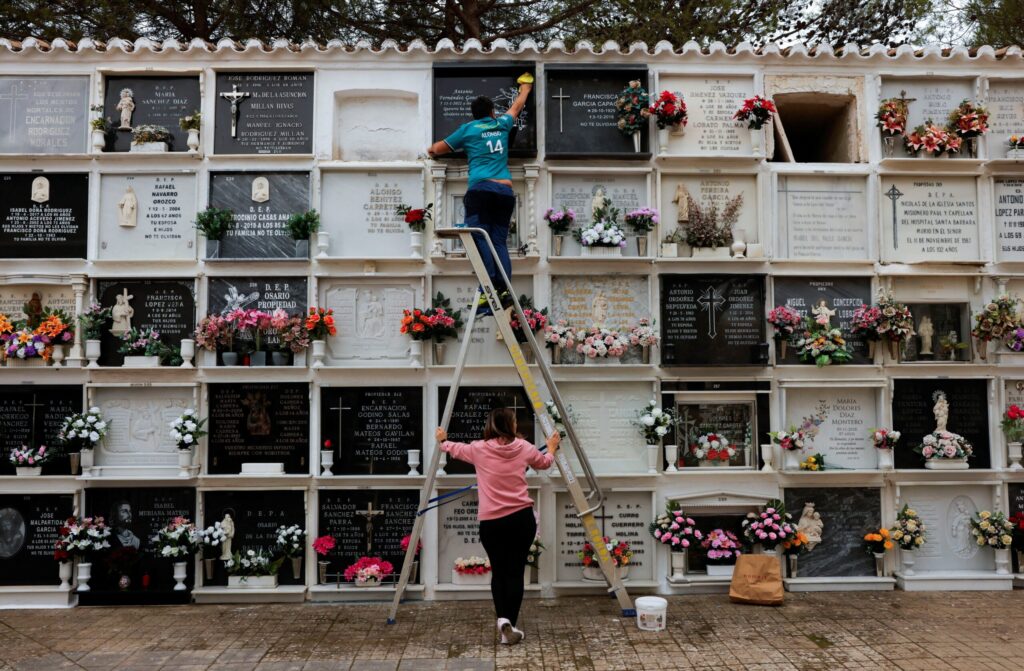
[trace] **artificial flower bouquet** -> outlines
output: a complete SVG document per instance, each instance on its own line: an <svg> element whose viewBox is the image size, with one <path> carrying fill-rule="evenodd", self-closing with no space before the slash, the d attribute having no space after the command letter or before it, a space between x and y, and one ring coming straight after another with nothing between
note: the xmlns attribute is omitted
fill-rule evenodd
<svg viewBox="0 0 1024 671"><path fill-rule="evenodd" d="M557 235L563 235L572 228L576 218L576 213L572 208L562 208L557 210L553 208L548 208L543 217L548 224L552 232Z"/></svg>
<svg viewBox="0 0 1024 671"><path fill-rule="evenodd" d="M614 221L603 219L597 219L588 226L572 230L574 239L584 247L618 247L623 248L627 246L626 234Z"/></svg>
<svg viewBox="0 0 1024 671"><path fill-rule="evenodd" d="M650 99L647 91L639 80L631 80L628 85L618 96L615 101L616 125L620 132L627 136L631 136L641 131L650 115Z"/></svg>
<svg viewBox="0 0 1024 671"><path fill-rule="evenodd" d="M220 557L222 544L227 540L227 535L222 526L221 521L216 521L214 524L204 529L197 530L197 541L201 548L203 559L216 559Z"/></svg>
<svg viewBox="0 0 1024 671"><path fill-rule="evenodd" d="M962 144L962 140L957 134L952 133L928 120L926 124L917 126L913 131L904 137L904 142L907 152L914 155L923 150L925 154L937 157L946 152L951 154L958 153Z"/></svg>
<svg viewBox="0 0 1024 671"><path fill-rule="evenodd" d="M793 343L796 348L800 361L806 363L813 363L818 367L848 363L853 359L841 330L831 326L830 322L805 317L803 334L794 336Z"/></svg>
<svg viewBox="0 0 1024 671"><path fill-rule="evenodd" d="M889 429L879 428L871 431L870 435L873 446L877 449L887 449L892 450L901 437L901 432Z"/></svg>
<svg viewBox="0 0 1024 671"><path fill-rule="evenodd" d="M23 468L27 467L30 468L39 467L50 461L52 457L52 451L44 445L34 448L29 447L23 444L20 448L12 448L7 459L13 466Z"/></svg>
<svg viewBox="0 0 1024 671"><path fill-rule="evenodd" d="M768 323L775 329L775 334L777 338L786 339L793 335L803 322L803 317L794 309L788 306L781 305L775 307L768 313L767 318Z"/></svg>
<svg viewBox="0 0 1024 671"><path fill-rule="evenodd" d="M176 561L184 561L195 554L199 547L201 538L194 525L186 517L178 516L159 530L157 534L152 538L153 550L157 557L172 559Z"/></svg>
<svg viewBox="0 0 1024 671"><path fill-rule="evenodd" d="M544 341L546 346L553 349L574 349L576 344L576 330L565 320L559 320L553 323L549 323L544 330Z"/></svg>
<svg viewBox="0 0 1024 671"><path fill-rule="evenodd" d="M270 327L278 335L278 346L281 352L291 351L296 354L303 352L310 346L310 335L306 328L304 319L298 315L290 315L279 307L271 314Z"/></svg>
<svg viewBox="0 0 1024 671"><path fill-rule="evenodd" d="M400 544L402 551L405 552L408 550L409 545L411 541L411 535L406 534L401 540ZM418 540L416 548L414 552L414 556L418 555L422 548L422 541Z"/></svg>
<svg viewBox="0 0 1024 671"><path fill-rule="evenodd" d="M536 537L531 544L529 552L527 556L527 566L532 568L539 569L539 559L546 548L544 544L541 541L539 537Z"/></svg>
<svg viewBox="0 0 1024 671"><path fill-rule="evenodd" d="M1024 134L1020 135L1013 134L1015 135L1010 135L1007 141L1008 150L1012 153L1022 149L1024 149Z"/></svg>
<svg viewBox="0 0 1024 671"><path fill-rule="evenodd" d="M985 107L964 99L950 114L948 118L948 128L961 138L966 139L975 138L985 134L989 129L988 122L989 114Z"/></svg>
<svg viewBox="0 0 1024 671"><path fill-rule="evenodd" d="M737 453L736 447L728 438L717 432L709 432L699 435L689 447L690 453L696 460L701 462L705 461L713 463L717 462L727 466L730 461Z"/></svg>
<svg viewBox="0 0 1024 671"><path fill-rule="evenodd" d="M1018 299L1005 294L998 296L985 305L982 311L974 315L975 324L971 333L974 338L986 342L1002 338L1009 332L1017 327L1020 321L1017 309Z"/></svg>
<svg viewBox="0 0 1024 671"><path fill-rule="evenodd" d="M921 444L916 447L915 451L921 454L926 460L957 459L965 459L973 456L973 447L963 436L949 431L936 431L925 436Z"/></svg>
<svg viewBox="0 0 1024 671"><path fill-rule="evenodd" d="M99 407L93 406L84 413L77 413L66 417L58 433L58 438L69 451L92 449L101 441L108 431L108 423L103 417Z"/></svg>
<svg viewBox="0 0 1024 671"><path fill-rule="evenodd" d="M673 129L685 127L688 120L687 107L681 95L677 95L670 91L666 90L661 92L651 105L648 112L655 118L656 125L660 129L672 128Z"/></svg>
<svg viewBox="0 0 1024 671"><path fill-rule="evenodd" d="M82 331L83 339L88 340L100 340L102 337L103 329L107 322L111 317L111 307L104 308L100 304L92 303L85 311L78 316L79 325Z"/></svg>
<svg viewBox="0 0 1024 671"><path fill-rule="evenodd" d="M633 554L628 542L605 536L602 539L611 558L614 566L618 567L623 566L628 566ZM599 568L599 560L597 555L597 551L592 543L586 541L583 545L583 549L578 552L578 556L583 564L584 568L594 567Z"/></svg>
<svg viewBox="0 0 1024 671"><path fill-rule="evenodd" d="M96 554L111 547L109 541L111 530L105 523L103 517L90 517L80 518L72 516L68 518L59 532L58 546L62 548L70 557L78 559L83 562L88 562Z"/></svg>
<svg viewBox="0 0 1024 671"><path fill-rule="evenodd" d="M532 303L528 297L524 295L519 297L519 301L526 319L526 325L532 333L537 333L546 329L549 320L547 307L540 310L538 310L532 306ZM526 339L525 332L516 312L512 311L510 319L510 325L515 333L518 342L525 343Z"/></svg>
<svg viewBox="0 0 1024 671"><path fill-rule="evenodd" d="M472 556L468 558L459 557L455 560L453 569L457 573L463 575L483 575L491 573L491 564L489 559L476 556Z"/></svg>
<svg viewBox="0 0 1024 671"><path fill-rule="evenodd" d="M194 332L194 339L199 347L211 352L221 349L225 351L233 351L234 339L237 334L237 330L234 322L221 315L214 314L207 316L200 320Z"/></svg>
<svg viewBox="0 0 1024 671"><path fill-rule="evenodd" d="M703 540L703 535L692 518L686 516L682 510L669 508L649 525L649 532L659 542L670 547L673 552L680 552Z"/></svg>
<svg viewBox="0 0 1024 671"><path fill-rule="evenodd" d="M869 339L886 340L891 342L906 343L915 335L914 318L908 306L895 300L893 294L881 290L873 308L877 308L879 315L877 323L862 330ZM855 312L854 321L858 317ZM855 328L855 333L859 330Z"/></svg>
<svg viewBox="0 0 1024 671"><path fill-rule="evenodd" d="M660 341L660 337L651 320L643 318L639 320L637 325L631 327L629 333L629 341L632 346L645 347L653 347L658 345Z"/></svg>
<svg viewBox="0 0 1024 671"><path fill-rule="evenodd" d="M641 434L648 445L658 445L675 427L677 419L675 413L672 409L665 409L658 405L656 400L652 399L640 412L637 419L634 423L639 429Z"/></svg>
<svg viewBox="0 0 1024 671"><path fill-rule="evenodd" d="M263 351L263 335L277 328L272 329L273 315L261 310L240 308L230 311L226 317L227 320L234 323L237 335L246 340L251 340L254 353Z"/></svg>
<svg viewBox="0 0 1024 671"><path fill-rule="evenodd" d="M120 335L121 343L118 349L118 353L128 356L158 356L162 354L164 345L160 339L159 333L153 329L138 329L132 328Z"/></svg>
<svg viewBox="0 0 1024 671"><path fill-rule="evenodd" d="M403 335L408 335L415 341L426 341L431 339L431 321L429 315L423 310L416 308L404 309L399 329L399 333Z"/></svg>
<svg viewBox="0 0 1024 671"><path fill-rule="evenodd" d="M772 550L797 532L791 521L791 515L786 512L783 501L775 499L767 502L763 511L756 513L748 513L742 524L744 537L751 544L761 544L765 550Z"/></svg>
<svg viewBox="0 0 1024 671"><path fill-rule="evenodd" d="M310 307L305 322L305 326L312 340L326 340L327 337L336 335L337 331L332 308Z"/></svg>
<svg viewBox="0 0 1024 671"><path fill-rule="evenodd" d="M889 529L883 527L876 530L873 530L865 534L863 538L866 552L873 555L882 554L888 550L892 549L894 546Z"/></svg>
<svg viewBox="0 0 1024 671"><path fill-rule="evenodd" d="M800 470L817 472L826 470L824 455L817 453L807 457L799 464Z"/></svg>
<svg viewBox="0 0 1024 671"><path fill-rule="evenodd" d="M47 310L48 313L35 330L35 333L43 336L49 339L50 344L61 345L70 343L74 338L73 320L62 310Z"/></svg>
<svg viewBox="0 0 1024 671"><path fill-rule="evenodd" d="M225 561L225 567L229 576L234 576L243 578L252 577L277 576L284 558L273 560L269 554L263 548L256 550L250 549L234 553L231 559Z"/></svg>
<svg viewBox="0 0 1024 671"><path fill-rule="evenodd" d="M630 345L628 337L614 330L608 329L602 326L594 326L587 330L578 332L575 338L579 341L576 347L577 353L589 359L602 358L620 358L626 353Z"/></svg>
<svg viewBox="0 0 1024 671"><path fill-rule="evenodd" d="M876 124L884 133L892 136L905 133L907 126L908 107L906 98L889 98L882 100L875 116Z"/></svg>
<svg viewBox="0 0 1024 671"><path fill-rule="evenodd" d="M795 427L791 426L788 431L782 431L770 432L769 434L773 443L780 446L784 451L798 451L803 450L808 439L806 432Z"/></svg>
<svg viewBox="0 0 1024 671"><path fill-rule="evenodd" d="M396 209L396 214L403 217L405 223L409 225L411 231L416 232L424 232L427 222L432 221L432 209L433 203L429 203L424 208L413 208L405 204L399 205Z"/></svg>
<svg viewBox="0 0 1024 671"><path fill-rule="evenodd" d="M1015 404L1011 404L1004 413L1001 422L1001 426L1009 442L1020 442L1024 436L1024 410Z"/></svg>
<svg viewBox="0 0 1024 671"><path fill-rule="evenodd" d="M714 529L707 534L701 543L701 547L706 551L707 564L711 566L733 565L742 553L740 544L736 534L731 531L720 529Z"/></svg>
<svg viewBox="0 0 1024 671"><path fill-rule="evenodd" d="M1013 540L1014 523L1006 518L1005 514L1000 511L992 512L986 510L977 513L977 517L971 519L971 533L978 546L986 546L998 550L1011 548Z"/></svg>
<svg viewBox="0 0 1024 671"><path fill-rule="evenodd" d="M280 554L286 557L291 558L301 557L303 555L304 541L307 532L298 525L293 524L289 526L281 525L276 529L276 551Z"/></svg>
<svg viewBox="0 0 1024 671"><path fill-rule="evenodd" d="M1003 336L1003 343L1008 350L1014 352L1020 352L1024 351L1024 325L1018 324Z"/></svg>
<svg viewBox="0 0 1024 671"><path fill-rule="evenodd" d="M44 335L36 333L28 327L23 327L3 335L4 354L6 358L29 359L36 357L43 357L46 350L50 345L49 339Z"/></svg>
<svg viewBox="0 0 1024 671"><path fill-rule="evenodd" d="M926 535L926 528L915 510L909 508L906 503L898 514L894 527L890 531L891 538L899 545L902 550L915 550L919 548L925 543Z"/></svg>
<svg viewBox="0 0 1024 671"><path fill-rule="evenodd" d="M198 415L194 409L186 409L183 414L170 423L170 436L175 442L179 450L191 450L196 446L199 438L208 433L202 428L207 419L200 419Z"/></svg>
<svg viewBox="0 0 1024 671"><path fill-rule="evenodd" d="M782 553L788 556L798 556L808 551L808 539L804 532L797 530L795 534L791 536L781 543Z"/></svg>
<svg viewBox="0 0 1024 671"><path fill-rule="evenodd" d="M324 535L315 539L312 543L312 547L317 555L325 558L336 546L336 542L333 536L329 535Z"/></svg>
<svg viewBox="0 0 1024 671"><path fill-rule="evenodd" d="M624 217L625 224L630 227L633 231L639 235L645 235L654 229L659 222L659 218L657 210L646 207L627 212Z"/></svg>
<svg viewBox="0 0 1024 671"><path fill-rule="evenodd" d="M749 130L759 130L772 119L777 110L772 100L763 97L758 94L753 97L745 100L741 106L734 114L734 120L742 123L746 123Z"/></svg>

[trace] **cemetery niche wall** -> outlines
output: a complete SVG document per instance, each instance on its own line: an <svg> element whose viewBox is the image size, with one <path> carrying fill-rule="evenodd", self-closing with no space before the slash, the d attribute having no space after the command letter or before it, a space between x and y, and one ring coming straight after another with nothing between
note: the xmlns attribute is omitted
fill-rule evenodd
<svg viewBox="0 0 1024 671"><path fill-rule="evenodd" d="M123 498L132 510L116 532L145 546L154 530L179 513L206 527L232 516L236 548L273 550L280 524L304 529L299 570L283 561L277 588L234 590L222 563L190 562L186 596L174 596L171 566L144 558L126 571L132 586L122 595L106 558L97 558L92 603L388 597L393 578L377 590L356 590L343 572L362 556L380 556L400 568L433 439L451 388L458 338L423 353L398 328L404 310L448 301L467 319L477 283L457 245L434 235L436 227L463 223L467 167L461 157L421 161L422 149L470 118L468 101L482 93L507 107L522 71L538 78L510 149L516 205L509 243L515 292L573 328L629 331L647 321L661 341L602 362L571 347L543 349L584 449L610 498L598 514L602 530L634 551L628 586L664 594L726 589L697 549L689 553L684 580L672 579L670 555L646 530L668 500L680 502L702 530L737 528L745 513L781 496L797 518L810 501L825 521L824 541L801 559L802 588L848 590L875 580L872 559L859 548L860 528L892 523L902 503L917 505L937 535L919 559L919 571L955 575L949 582L904 580L897 554L884 567L908 589L967 588L997 575L991 551L968 556L961 545L965 516L986 508L1024 509L1014 447L998 424L1009 403L1023 404L1021 356L998 338L986 343L971 335L977 315L999 294L1024 295L1018 266L1024 261L1023 148L1009 147L1008 136L1024 134L1023 56L1014 50L899 53L871 46L854 57L802 50L605 47L566 53L560 45L456 49L415 44L401 50L272 44L112 48L88 40L57 49L0 40L0 331L60 309L75 329L60 361L0 355L0 605L53 606L59 571L50 551L58 518L74 513L110 515ZM479 319L449 434L456 440L477 440L491 408L512 407L527 440L544 441L490 317ZM582 575L581 533L556 469L526 475L546 546L529 593L548 597L603 588ZM311 307L333 309L337 334L264 365L248 332L204 350L195 327L204 319L275 312L304 317ZM479 553L472 496L461 499L426 525L413 591L427 599L455 598L451 562ZM853 360L819 367L776 342L766 316L777 305L810 317L823 301ZM617 128L615 101L632 80L652 95L673 91L687 104L688 123L674 132L646 119L636 139ZM954 152L907 151L905 139L928 119L942 126L964 99L988 107L988 132ZM893 352L853 332L853 312L881 292L909 306L916 332ZM968 468L953 474L930 470L915 449L937 426L935 393L947 395L947 427L974 445ZM618 207L627 245L608 255L583 247L573 234L594 223L595 204ZM61 443L56 433L66 416L96 406L110 426L92 454ZM787 468L769 433L805 424L814 431L799 459L821 453L832 467L820 474ZM162 366L125 368L120 337L131 328L158 331ZM636 418L652 399L677 412L681 421L659 446L649 447ZM210 206L235 215L214 259L194 222ZM179 451L167 424L191 408L209 430L191 450ZM712 430L734 442L737 453L719 465L695 457L690 445ZM754 94L775 99L780 113L759 130L733 117ZM875 113L887 98L907 103L907 128L892 138L876 125ZM53 451L38 477L16 469L7 457L23 446ZM686 242L695 213L689 199L722 229L710 247ZM298 245L285 228L288 217L316 209L322 227ZM472 484L471 466L448 459L436 493ZM902 431L892 469L870 440L875 427ZM419 236L395 209L430 205L436 217ZM166 127L165 147L132 146L133 129ZM650 233L628 227L626 213L650 207L660 219ZM544 218L548 208L574 210L569 231L554 231ZM332 535L337 548L322 559L311 546L318 535ZM279 333L266 332L261 351L278 350ZM76 317L99 308L96 332ZM194 133L178 122L199 112Z"/></svg>

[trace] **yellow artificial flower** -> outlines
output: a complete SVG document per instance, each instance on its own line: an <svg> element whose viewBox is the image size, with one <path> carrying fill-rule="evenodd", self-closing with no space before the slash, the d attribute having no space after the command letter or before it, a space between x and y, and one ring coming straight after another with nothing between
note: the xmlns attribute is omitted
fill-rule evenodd
<svg viewBox="0 0 1024 671"><path fill-rule="evenodd" d="M979 513L979 517L983 520L988 520L991 516L991 512L989 511L983 511Z"/></svg>
<svg viewBox="0 0 1024 671"><path fill-rule="evenodd" d="M907 516L912 517L916 517L916 515L917 515L915 511L909 508L906 512Z"/></svg>
<svg viewBox="0 0 1024 671"><path fill-rule="evenodd" d="M1009 546L1012 542L1012 536L1008 535L1004 535L1000 537L1003 544Z"/></svg>
<svg viewBox="0 0 1024 671"><path fill-rule="evenodd" d="M916 537L914 541L916 545L923 545L924 543L924 538L922 537Z"/></svg>
<svg viewBox="0 0 1024 671"><path fill-rule="evenodd" d="M895 529L892 533L892 538L898 541L898 540L902 539L904 535L903 531L899 530L900 529Z"/></svg>
<svg viewBox="0 0 1024 671"><path fill-rule="evenodd" d="M983 537L979 536L977 540L977 544L982 546L986 544L985 540Z"/></svg>
<svg viewBox="0 0 1024 671"><path fill-rule="evenodd" d="M982 530L987 530L991 528L991 524L987 521L982 521L979 526Z"/></svg>

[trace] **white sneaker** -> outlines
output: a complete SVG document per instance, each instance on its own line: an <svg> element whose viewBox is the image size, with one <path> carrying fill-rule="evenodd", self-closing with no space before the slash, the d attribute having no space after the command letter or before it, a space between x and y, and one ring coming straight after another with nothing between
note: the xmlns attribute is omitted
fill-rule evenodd
<svg viewBox="0 0 1024 671"><path fill-rule="evenodd" d="M519 642L521 642L526 639L525 638L525 633L517 628L513 627L513 630L514 634L517 634L519 638Z"/></svg>
<svg viewBox="0 0 1024 671"><path fill-rule="evenodd" d="M497 627L502 636L501 644L512 645L519 643L522 638L522 632L515 629L507 618L499 618L497 621Z"/></svg>

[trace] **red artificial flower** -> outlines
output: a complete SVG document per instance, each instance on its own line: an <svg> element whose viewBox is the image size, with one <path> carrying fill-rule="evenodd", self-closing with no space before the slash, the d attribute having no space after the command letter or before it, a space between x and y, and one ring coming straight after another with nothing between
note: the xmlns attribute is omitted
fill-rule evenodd
<svg viewBox="0 0 1024 671"><path fill-rule="evenodd" d="M331 440L328 439L324 441L323 446L324 444L324 449L332 449L333 445Z"/></svg>

